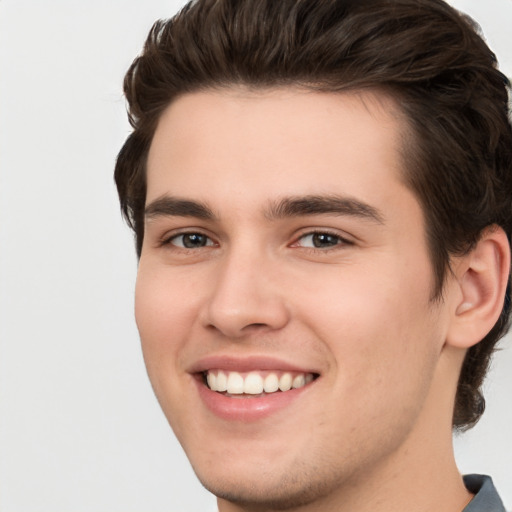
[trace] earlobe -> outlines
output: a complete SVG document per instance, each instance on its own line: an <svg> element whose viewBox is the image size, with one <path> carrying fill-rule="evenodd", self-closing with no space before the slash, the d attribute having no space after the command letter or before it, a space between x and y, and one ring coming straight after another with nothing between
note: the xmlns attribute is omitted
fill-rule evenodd
<svg viewBox="0 0 512 512"><path fill-rule="evenodd" d="M460 348L468 348L476 344L485 337L497 321L502 310L510 269L510 247L505 233L500 227L492 226L484 231L475 247L466 255L460 259L459 264L455 270L458 290L457 299L452 320L447 337L447 344Z"/></svg>

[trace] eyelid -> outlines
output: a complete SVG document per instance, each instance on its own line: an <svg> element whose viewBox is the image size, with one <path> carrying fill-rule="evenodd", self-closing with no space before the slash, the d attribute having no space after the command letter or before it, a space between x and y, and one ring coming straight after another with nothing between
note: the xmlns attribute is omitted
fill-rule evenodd
<svg viewBox="0 0 512 512"><path fill-rule="evenodd" d="M177 249L186 250L197 250L198 248L193 249L179 246L172 243L172 240L177 238L181 236L190 235L200 235L205 237L213 243L208 244L204 247L209 247L218 245L218 242L208 233L203 229L197 228L191 227L193 228L186 227L188 228L183 228L164 233L161 237L159 237L157 242L159 247L172 246Z"/></svg>
<svg viewBox="0 0 512 512"><path fill-rule="evenodd" d="M332 229L326 228L309 228L302 230L299 234L295 236L294 241L291 245L291 247L300 247L307 249L324 252L331 250L338 249L342 247L355 244L354 238L348 235ZM307 247L299 245L300 240L305 238L309 236L313 236L316 234L323 234L331 236L339 239L339 243L332 246L323 248L317 247Z"/></svg>
<svg viewBox="0 0 512 512"><path fill-rule="evenodd" d="M346 233L330 228L312 228L304 228L294 235L292 243L288 246L293 247L300 247L311 250L325 252L329 250L339 249L344 246L353 245L356 243L356 238ZM219 244L215 237L207 230L203 228L189 226L168 231L157 238L156 243L158 247L172 246L178 250L195 250L206 247L218 246ZM306 237L315 235L316 234L325 234L339 239L339 243L330 247L321 248L300 246L300 241ZM195 248L180 247L179 245L172 244L172 240L178 237L192 234L197 234L206 237L210 242L206 246Z"/></svg>

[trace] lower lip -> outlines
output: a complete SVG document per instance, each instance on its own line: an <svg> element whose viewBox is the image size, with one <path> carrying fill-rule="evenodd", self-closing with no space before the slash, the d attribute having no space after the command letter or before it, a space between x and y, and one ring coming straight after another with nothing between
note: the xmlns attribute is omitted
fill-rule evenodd
<svg viewBox="0 0 512 512"><path fill-rule="evenodd" d="M286 392L277 392L259 397L230 397L211 390L200 380L196 378L196 384L198 387L199 394L206 407L217 416L223 419L230 421L253 422L267 417L289 406L303 394L313 384L311 383L301 388L293 389Z"/></svg>

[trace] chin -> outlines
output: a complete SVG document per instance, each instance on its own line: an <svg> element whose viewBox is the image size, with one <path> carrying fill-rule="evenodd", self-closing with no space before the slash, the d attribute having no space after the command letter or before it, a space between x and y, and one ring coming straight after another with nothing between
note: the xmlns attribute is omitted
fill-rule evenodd
<svg viewBox="0 0 512 512"><path fill-rule="evenodd" d="M325 470L321 471L316 468L302 468L295 466L292 471L288 471L279 476L272 466L272 462L267 462L268 467L248 468L244 471L226 471L214 474L206 471L201 472L196 470L196 474L203 486L220 500L232 503L252 510L288 510L307 505L313 502L318 502L327 497L340 483L335 481L333 473Z"/></svg>

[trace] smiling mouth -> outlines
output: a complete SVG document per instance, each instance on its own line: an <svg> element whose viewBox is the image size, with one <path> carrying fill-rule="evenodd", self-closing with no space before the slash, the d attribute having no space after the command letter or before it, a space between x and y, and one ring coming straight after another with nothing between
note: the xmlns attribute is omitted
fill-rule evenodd
<svg viewBox="0 0 512 512"><path fill-rule="evenodd" d="M260 371L240 372L215 369L202 372L203 383L212 391L228 396L237 398L246 397L256 397L263 396L275 393L281 393L307 386L317 378L319 374L300 372L276 371Z"/></svg>

